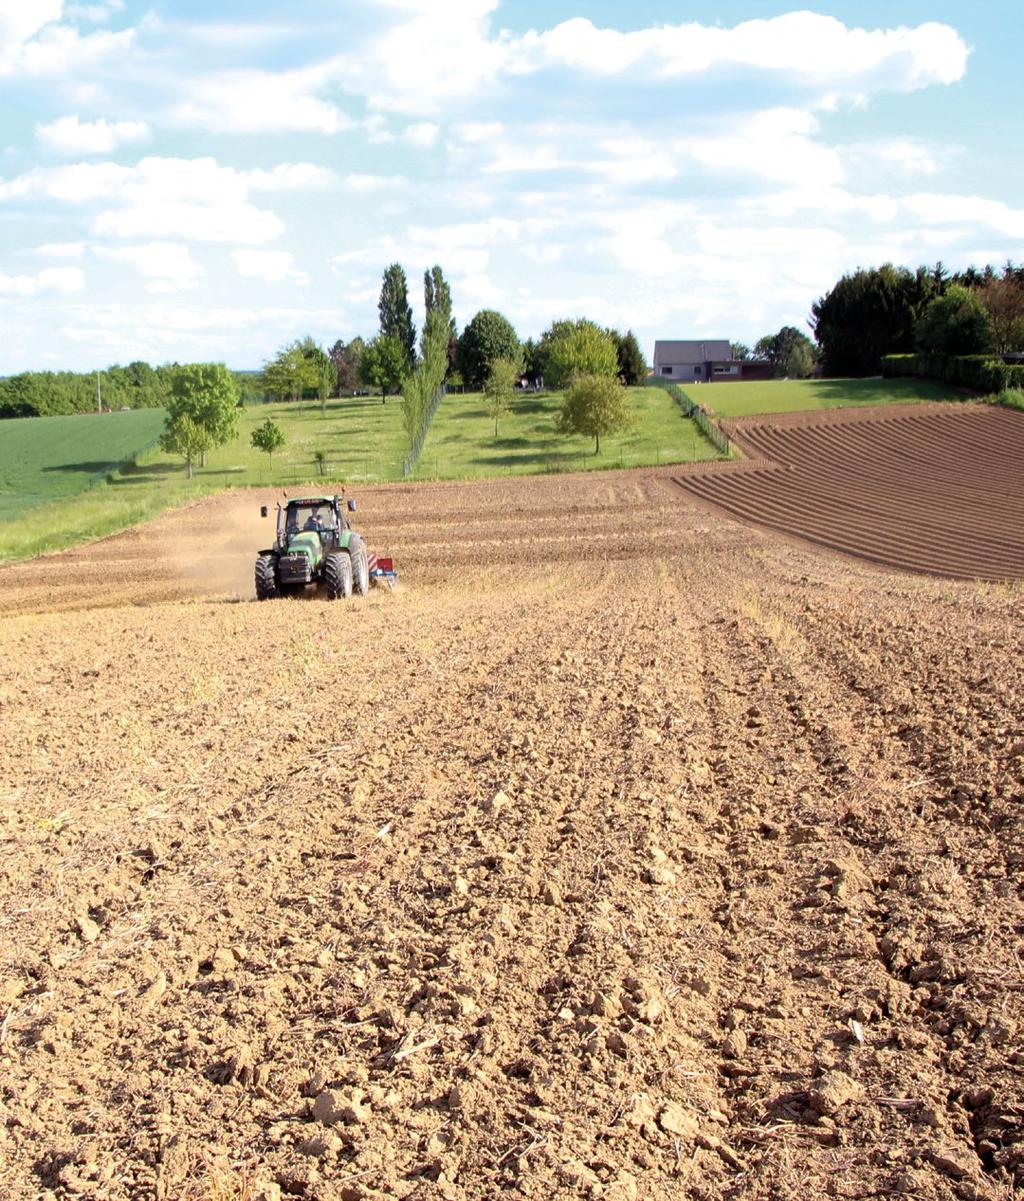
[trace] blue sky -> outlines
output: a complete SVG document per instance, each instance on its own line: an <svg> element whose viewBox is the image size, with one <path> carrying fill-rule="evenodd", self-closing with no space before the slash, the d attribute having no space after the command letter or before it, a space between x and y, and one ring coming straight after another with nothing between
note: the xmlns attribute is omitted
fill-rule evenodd
<svg viewBox="0 0 1024 1201"><path fill-rule="evenodd" d="M270 3L0 0L0 374L31 368L94 368L116 361L220 359L235 367L257 367L285 342L308 333L324 343L374 333L380 276L390 261L402 262L419 308L423 270L439 262L450 281L460 327L482 306L504 311L525 338L560 317L583 315L636 332L649 356L655 339L720 336L750 341L789 322L804 329L811 303L846 270L882 262L949 264L1024 259L1024 178L1015 99L1023 18L1018 3L831 3L803 9L759 1L721 0L715 5L638 0L632 4L479 0Z"/></svg>

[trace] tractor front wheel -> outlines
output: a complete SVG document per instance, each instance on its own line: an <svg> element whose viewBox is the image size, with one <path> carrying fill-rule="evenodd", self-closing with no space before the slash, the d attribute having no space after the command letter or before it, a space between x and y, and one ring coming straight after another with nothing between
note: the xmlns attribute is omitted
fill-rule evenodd
<svg viewBox="0 0 1024 1201"><path fill-rule="evenodd" d="M367 554L365 547L359 539L351 538L349 545L349 554L351 559L353 576L353 591L358 596L365 596L369 589L369 574Z"/></svg>
<svg viewBox="0 0 1024 1201"><path fill-rule="evenodd" d="M325 562L324 575L328 600L346 599L351 596L353 588L353 579L352 562L347 551L336 551L328 554Z"/></svg>
<svg viewBox="0 0 1024 1201"><path fill-rule="evenodd" d="M276 560L274 554L262 554L257 557L255 568L255 587L257 599L263 601L279 597L281 592L276 575Z"/></svg>

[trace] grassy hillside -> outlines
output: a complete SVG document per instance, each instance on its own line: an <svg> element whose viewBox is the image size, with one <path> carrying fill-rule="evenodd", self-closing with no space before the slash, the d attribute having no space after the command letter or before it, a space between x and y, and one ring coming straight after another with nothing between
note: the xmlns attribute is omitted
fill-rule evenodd
<svg viewBox="0 0 1024 1201"><path fill-rule="evenodd" d="M664 389L634 388L630 392L638 422L632 431L602 439L601 454L595 456L593 439L579 436L567 437L556 432L556 424L561 401L561 394L524 394L516 397L510 412L499 420L497 438L493 419L488 415L482 394L448 395L438 409L416 473L418 477L468 478L500 474L521 474L659 464L715 458L715 450Z"/></svg>
<svg viewBox="0 0 1024 1201"><path fill-rule="evenodd" d="M879 379L757 381L714 385L687 385L683 389L693 400L711 409L722 418L793 411L928 401L963 400L963 393L937 382L907 378Z"/></svg>
<svg viewBox="0 0 1024 1201"><path fill-rule="evenodd" d="M154 445L163 427L164 411L152 409L128 412L5 420L0 425L0 521L9 520L40 504L85 491L103 480L120 466Z"/></svg>

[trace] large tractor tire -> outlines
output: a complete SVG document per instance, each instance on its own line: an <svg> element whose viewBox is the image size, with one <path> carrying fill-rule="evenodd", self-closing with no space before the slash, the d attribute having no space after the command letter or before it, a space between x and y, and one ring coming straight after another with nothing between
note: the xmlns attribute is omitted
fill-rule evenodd
<svg viewBox="0 0 1024 1201"><path fill-rule="evenodd" d="M327 598L331 600L346 599L351 596L353 588L353 579L352 562L347 551L331 551L326 557L324 572Z"/></svg>
<svg viewBox="0 0 1024 1201"><path fill-rule="evenodd" d="M255 587L257 599L263 601L279 597L281 592L276 575L276 560L274 554L262 554L257 557L255 568Z"/></svg>
<svg viewBox="0 0 1024 1201"><path fill-rule="evenodd" d="M366 548L358 537L351 537L348 550L351 559L353 580L353 590L356 596L364 596L368 593L370 584L368 562Z"/></svg>

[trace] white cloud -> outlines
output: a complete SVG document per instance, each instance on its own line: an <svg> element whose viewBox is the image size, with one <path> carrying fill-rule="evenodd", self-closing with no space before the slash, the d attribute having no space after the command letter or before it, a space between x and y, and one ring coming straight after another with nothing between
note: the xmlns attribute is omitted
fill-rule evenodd
<svg viewBox="0 0 1024 1201"><path fill-rule="evenodd" d="M49 124L36 126L36 137L51 149L68 154L108 154L125 144L145 139L150 135L149 126L143 122L129 121L109 122L103 118L92 122L82 122L76 114L57 119Z"/></svg>
<svg viewBox="0 0 1024 1201"><path fill-rule="evenodd" d="M294 263L294 257L290 252L277 250L238 249L233 252L233 258L240 275L245 277L259 279L272 283L283 282L289 280L304 284L308 282L308 275L296 269Z"/></svg>
<svg viewBox="0 0 1024 1201"><path fill-rule="evenodd" d="M866 171L876 171L882 170L900 175L935 176L954 158L962 152L959 147L939 146L907 137L891 137L863 143L854 143L836 148L847 165L847 173L862 174Z"/></svg>
<svg viewBox="0 0 1024 1201"><path fill-rule="evenodd" d="M119 247L96 247L95 252L98 256L113 261L127 264L135 268L139 274L151 281L147 286L147 291L153 293L172 293L195 287L204 272L192 256L187 246L179 243L163 242L152 242L147 244Z"/></svg>
<svg viewBox="0 0 1024 1201"><path fill-rule="evenodd" d="M739 70L751 77L777 77L791 88L809 89L822 104L834 104L839 96L854 98L882 90L910 91L933 84L948 84L963 78L970 49L951 26L932 22L913 27L869 30L849 27L833 17L805 11L745 22L729 27L689 23L648 27L628 32L598 27L585 17L571 18L546 31L531 31L520 37L490 31L496 0L466 0L439 22L435 6L411 2L386 4L398 17L378 36L352 53L338 57L334 68L344 87L365 96L373 107L403 112L433 112L447 103L493 89L495 80L533 74L549 68L607 78L624 77L635 87L639 71L651 84Z"/></svg>
<svg viewBox="0 0 1024 1201"><path fill-rule="evenodd" d="M408 179L399 175L378 175L353 173L343 177L342 184L347 191L359 194L370 194L403 189L408 186Z"/></svg>
<svg viewBox="0 0 1024 1201"><path fill-rule="evenodd" d="M74 242L49 243L38 246L35 252L43 257L66 260L80 260L84 257L85 243L80 241Z"/></svg>
<svg viewBox="0 0 1024 1201"><path fill-rule="evenodd" d="M408 125L403 132L402 136L404 141L415 148L426 149L434 145L439 132L439 126L429 122L419 122Z"/></svg>
<svg viewBox="0 0 1024 1201"><path fill-rule="evenodd" d="M12 45L6 54L0 53L0 74L47 75L69 76L85 68L94 66L112 57L124 58L135 38L135 31L131 29L116 32L98 31L83 35L75 28L63 25L47 24L37 36Z"/></svg>
<svg viewBox="0 0 1024 1201"><path fill-rule="evenodd" d="M586 17L573 18L542 34L531 32L513 46L523 58L512 68L521 72L546 66L568 67L603 75L626 75L641 67L662 79L706 74L717 70L739 68L755 74L774 74L834 93L854 94L881 89L912 90L936 83L949 84L963 77L969 50L961 36L949 26L931 22L912 28L866 30L848 27L833 17L806 11L744 22L730 28L690 23L624 32L596 27Z"/></svg>
<svg viewBox="0 0 1024 1201"><path fill-rule="evenodd" d="M61 0L0 0L0 74L7 73L13 69L24 46L45 27L61 18L62 8Z"/></svg>
<svg viewBox="0 0 1024 1201"><path fill-rule="evenodd" d="M214 158L181 159L150 156L131 168L110 162L84 163L35 171L0 183L0 201L40 195L71 203L114 202L114 206L98 212L90 225L95 234L129 239L190 240L260 245L279 237L285 227L277 215L248 202L252 191L302 191L330 184L333 174L309 163L281 164L269 170L240 171L219 165Z"/></svg>
<svg viewBox="0 0 1024 1201"><path fill-rule="evenodd" d="M284 72L254 70L236 70L188 80L186 98L170 108L166 118L171 124L220 132L239 133L307 131L332 134L352 128L355 122L346 113L317 94L327 82L331 73L330 63L317 67Z"/></svg>
<svg viewBox="0 0 1024 1201"><path fill-rule="evenodd" d="M46 268L33 276L11 276L0 273L0 294L27 297L34 296L42 292L55 292L61 294L69 294L85 290L85 278L83 272L78 267L56 268Z"/></svg>

